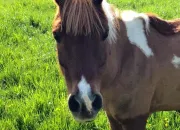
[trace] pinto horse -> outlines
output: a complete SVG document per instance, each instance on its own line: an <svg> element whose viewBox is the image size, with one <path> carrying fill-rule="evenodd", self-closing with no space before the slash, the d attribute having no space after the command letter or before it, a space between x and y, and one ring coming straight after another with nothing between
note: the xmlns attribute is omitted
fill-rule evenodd
<svg viewBox="0 0 180 130"><path fill-rule="evenodd" d="M146 13L139 13L131 11L122 11L122 13L104 0L55 0L57 7L57 12L53 24L53 34L57 44L57 51L59 63L66 82L69 95L68 102L69 109L76 120L83 122L90 121L94 119L101 108L103 107L106 112L112 130L144 130L148 116L152 113L158 111L180 110L180 25L180 20L176 19L170 21L164 20L155 15Z"/></svg>

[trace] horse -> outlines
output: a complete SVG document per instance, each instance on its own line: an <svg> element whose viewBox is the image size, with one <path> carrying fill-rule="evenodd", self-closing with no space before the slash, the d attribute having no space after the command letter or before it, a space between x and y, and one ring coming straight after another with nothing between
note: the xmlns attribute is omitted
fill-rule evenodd
<svg viewBox="0 0 180 130"><path fill-rule="evenodd" d="M76 121L83 122L88 122L95 119L99 111L103 108L106 113L110 126L111 130L144 130L145 128L148 117L153 113L159 111L163 111L180 110L180 30L180 19L166 20L159 17L155 14L149 13L140 13L130 10L121 11L105 0L55 0L57 11L54 18L52 28L52 32L57 44L57 58L67 86L68 99L67 103L70 111Z"/></svg>

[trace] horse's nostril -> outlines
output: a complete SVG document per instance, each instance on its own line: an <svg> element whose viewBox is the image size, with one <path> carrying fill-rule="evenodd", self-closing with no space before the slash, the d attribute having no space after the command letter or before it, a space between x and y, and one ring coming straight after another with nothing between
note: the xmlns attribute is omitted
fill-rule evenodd
<svg viewBox="0 0 180 130"><path fill-rule="evenodd" d="M76 100L75 95L73 95L69 97L69 99L68 103L70 111L74 112L78 112L80 109L80 105L78 101Z"/></svg>
<svg viewBox="0 0 180 130"><path fill-rule="evenodd" d="M100 110L102 107L102 98L99 94L95 94L95 98L93 102L92 101L92 106L94 109L95 110Z"/></svg>

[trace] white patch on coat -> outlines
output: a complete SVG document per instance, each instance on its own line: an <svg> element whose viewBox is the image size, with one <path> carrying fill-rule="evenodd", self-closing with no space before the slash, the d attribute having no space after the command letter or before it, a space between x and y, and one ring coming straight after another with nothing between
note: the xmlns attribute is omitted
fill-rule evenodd
<svg viewBox="0 0 180 130"><path fill-rule="evenodd" d="M180 68L180 57L179 57L174 54L174 55L171 62L174 66L176 68Z"/></svg>
<svg viewBox="0 0 180 130"><path fill-rule="evenodd" d="M132 44L133 44L140 48L143 53L148 57L152 56L154 55L151 49L148 45L147 36L146 38L145 32L145 30L147 34L149 30L149 17L146 15L142 13L138 13L133 11L125 11L121 13L121 17L123 21L125 24L127 30L127 34L128 38L131 43ZM145 27L143 23L143 22L145 22Z"/></svg>
<svg viewBox="0 0 180 130"><path fill-rule="evenodd" d="M79 93L81 100L82 98L86 106L87 110L91 111L92 109L92 102L89 97L90 96L88 96L90 92L91 94L91 88L89 82L88 84L84 76L82 76L81 79L78 84Z"/></svg>
<svg viewBox="0 0 180 130"><path fill-rule="evenodd" d="M103 0L102 7L104 11L108 21L109 33L107 39L108 41L109 39L110 44L113 43L115 43L117 39L117 31L115 21L115 17L112 12L111 9L111 7L109 3L108 4L106 0Z"/></svg>

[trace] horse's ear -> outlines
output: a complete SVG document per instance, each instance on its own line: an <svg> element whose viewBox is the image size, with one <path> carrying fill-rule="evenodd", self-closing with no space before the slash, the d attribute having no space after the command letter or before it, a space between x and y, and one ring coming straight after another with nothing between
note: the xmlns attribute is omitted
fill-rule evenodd
<svg viewBox="0 0 180 130"><path fill-rule="evenodd" d="M101 5L101 4L103 0L93 0L94 4L97 5Z"/></svg>

